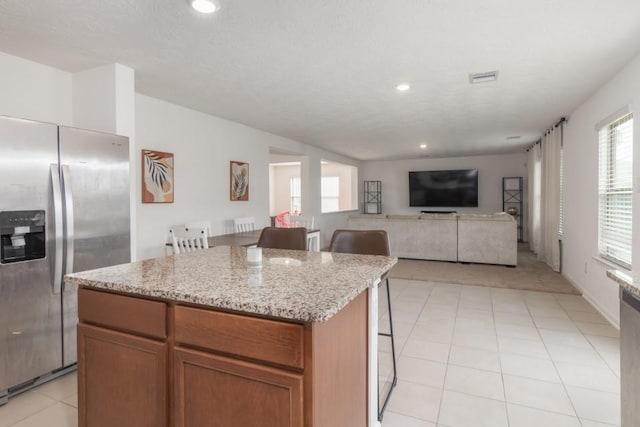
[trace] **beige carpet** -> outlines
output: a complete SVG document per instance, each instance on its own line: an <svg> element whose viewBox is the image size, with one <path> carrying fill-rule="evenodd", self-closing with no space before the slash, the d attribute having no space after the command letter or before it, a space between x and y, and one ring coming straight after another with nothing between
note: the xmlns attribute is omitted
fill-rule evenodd
<svg viewBox="0 0 640 427"><path fill-rule="evenodd" d="M390 277L394 278L486 286L515 289L578 295L582 294L574 287L560 274L555 272L543 262L538 261L525 243L519 246L517 267L513 268L502 266L475 264L468 264L404 259L400 259L397 265L391 270Z"/></svg>

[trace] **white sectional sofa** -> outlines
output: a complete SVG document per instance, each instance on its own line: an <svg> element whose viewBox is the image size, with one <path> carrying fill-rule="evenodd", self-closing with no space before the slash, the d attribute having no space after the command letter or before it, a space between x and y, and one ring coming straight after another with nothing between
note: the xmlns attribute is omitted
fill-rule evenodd
<svg viewBox="0 0 640 427"><path fill-rule="evenodd" d="M517 262L517 224L513 217L504 213L489 215L439 214L405 215L354 215L349 218L348 227L352 229L374 229L387 231L389 238L391 254L401 258L406 258L445 261L497 264L515 266Z"/></svg>
<svg viewBox="0 0 640 427"><path fill-rule="evenodd" d="M511 215L504 213L498 213L491 215L476 215L464 214L458 215L458 261L463 262L498 264L509 265L513 266L517 265L517 223Z"/></svg>

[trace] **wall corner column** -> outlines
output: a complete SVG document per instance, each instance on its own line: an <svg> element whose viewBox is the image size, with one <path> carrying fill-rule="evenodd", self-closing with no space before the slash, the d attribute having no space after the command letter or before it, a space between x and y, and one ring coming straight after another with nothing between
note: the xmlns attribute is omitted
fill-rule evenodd
<svg viewBox="0 0 640 427"><path fill-rule="evenodd" d="M125 136L129 138L130 184L130 209L131 253L132 261L137 260L136 227L136 217L139 181L139 157L135 139L135 71L131 68L117 63L113 63L75 73L72 77L72 122L75 127Z"/></svg>

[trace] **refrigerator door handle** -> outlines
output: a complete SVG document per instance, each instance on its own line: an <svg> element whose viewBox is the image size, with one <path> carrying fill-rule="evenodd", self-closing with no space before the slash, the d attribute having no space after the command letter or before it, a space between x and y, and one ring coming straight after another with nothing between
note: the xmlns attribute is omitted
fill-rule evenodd
<svg viewBox="0 0 640 427"><path fill-rule="evenodd" d="M64 188L64 195L66 218L66 234L65 238L66 244L66 263L65 274L69 274L73 272L74 256L74 218L73 197L71 187L69 165L62 165L62 180Z"/></svg>
<svg viewBox="0 0 640 427"><path fill-rule="evenodd" d="M62 198L58 165L56 164L51 164L50 168L52 185L53 201L54 227L55 231L55 245L54 264L53 281L52 286L54 294L61 294L63 261L63 227Z"/></svg>

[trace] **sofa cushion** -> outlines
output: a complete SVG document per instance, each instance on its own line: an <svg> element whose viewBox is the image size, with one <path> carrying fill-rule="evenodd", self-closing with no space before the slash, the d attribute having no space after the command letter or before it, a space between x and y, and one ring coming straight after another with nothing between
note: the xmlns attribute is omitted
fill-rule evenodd
<svg viewBox="0 0 640 427"><path fill-rule="evenodd" d="M517 230L515 222L478 220L474 221L458 221L458 260L464 262L510 265L517 266Z"/></svg>
<svg viewBox="0 0 640 427"><path fill-rule="evenodd" d="M509 221L515 221L515 217L505 212L498 212L493 214L493 218L496 220Z"/></svg>
<svg viewBox="0 0 640 427"><path fill-rule="evenodd" d="M418 219L425 220L457 220L457 214L453 213L431 213L427 214L421 214Z"/></svg>
<svg viewBox="0 0 640 427"><path fill-rule="evenodd" d="M496 213L494 214L459 214L457 218L461 221L508 221L515 221L515 219L510 215L506 213Z"/></svg>

